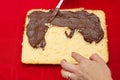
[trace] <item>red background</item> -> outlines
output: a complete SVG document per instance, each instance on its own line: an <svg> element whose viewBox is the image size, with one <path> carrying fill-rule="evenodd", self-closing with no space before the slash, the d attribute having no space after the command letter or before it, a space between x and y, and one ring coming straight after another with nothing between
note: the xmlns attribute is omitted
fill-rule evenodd
<svg viewBox="0 0 120 80"><path fill-rule="evenodd" d="M60 72L61 67L58 65L25 65L21 63L21 52L22 44L21 46L22 41L23 27L24 27L25 19L26 14L28 10L32 9L41 8L46 9L50 9L55 8L59 0L4 0L0 1L0 80L66 80L62 78ZM108 27L108 31L109 47L109 55L110 57L108 65L110 67L112 74L114 80L120 80L120 36L119 29L120 31L120 8L119 10L120 1L118 0L64 0L64 2L61 7L62 8L76 8L83 7L89 9L100 9L106 12L106 19Z"/></svg>

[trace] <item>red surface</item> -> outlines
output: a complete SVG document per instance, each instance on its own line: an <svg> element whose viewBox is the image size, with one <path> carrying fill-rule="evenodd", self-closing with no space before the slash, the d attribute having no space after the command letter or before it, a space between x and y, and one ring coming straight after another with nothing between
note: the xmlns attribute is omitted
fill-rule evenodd
<svg viewBox="0 0 120 80"><path fill-rule="evenodd" d="M21 63L21 50L22 46L21 46L23 30L24 25L25 21L25 16L28 10L32 9L41 8L48 9L55 8L55 7L59 0L4 0L0 1L0 80L66 80L62 78L60 72L61 67L58 64L57 66L53 65L25 65ZM108 65L110 67L112 74L114 80L120 80L120 36L119 29L120 31L120 8L119 10L120 1L118 0L65 0L61 8L76 8L83 7L89 9L100 9L105 11L108 28L109 47L109 51L110 59Z"/></svg>

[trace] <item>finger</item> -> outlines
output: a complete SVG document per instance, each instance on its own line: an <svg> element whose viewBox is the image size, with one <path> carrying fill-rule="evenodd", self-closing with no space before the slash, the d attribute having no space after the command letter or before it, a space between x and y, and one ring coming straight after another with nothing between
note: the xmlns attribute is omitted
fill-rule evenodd
<svg viewBox="0 0 120 80"><path fill-rule="evenodd" d="M63 69L67 71L72 72L76 71L76 66L72 64L71 64L65 60L64 59L60 61L62 62L60 64Z"/></svg>
<svg viewBox="0 0 120 80"><path fill-rule="evenodd" d="M81 63L81 61L88 59L84 57L77 53L73 52L72 53L72 57L79 63Z"/></svg>
<svg viewBox="0 0 120 80"><path fill-rule="evenodd" d="M96 61L100 63L105 63L105 61L97 54L93 54L90 58L90 60Z"/></svg>
<svg viewBox="0 0 120 80"><path fill-rule="evenodd" d="M68 79L72 80L76 80L77 76L73 73L71 73L67 71L62 69L61 72L62 77Z"/></svg>

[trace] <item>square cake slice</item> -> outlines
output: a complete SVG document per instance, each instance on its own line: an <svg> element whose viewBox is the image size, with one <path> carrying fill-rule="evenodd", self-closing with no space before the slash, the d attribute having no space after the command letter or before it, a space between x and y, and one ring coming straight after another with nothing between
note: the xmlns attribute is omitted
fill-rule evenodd
<svg viewBox="0 0 120 80"><path fill-rule="evenodd" d="M106 62L108 62L108 45L107 30L105 17L105 13L101 10L87 10L80 8L78 9L63 9L59 10L56 12L53 11L55 10L51 10L37 9L31 10L27 13L26 18L25 26L24 30L22 46L22 54L21 59L22 63L27 64L60 64L60 62L62 59L66 59L68 62L72 63L76 63L76 61L71 57L71 53L74 52L76 52L87 58L89 58L92 54L96 53ZM84 31L82 30L87 30L87 29L91 31L82 32ZM98 26L99 26L99 30L95 28ZM44 29L41 29L42 26L44 26ZM80 20L79 22L79 18L83 18ZM50 14L52 16L47 16ZM64 17L66 19L63 19L63 15ZM90 27L92 25L95 27ZM103 32L98 32L96 31L101 31ZM95 34L94 31L94 30L96 30ZM71 17L71 15L73 16L75 17ZM35 28L38 27L39 25L39 28ZM42 38L38 38L41 37L42 35ZM43 15L38 15L41 14ZM82 16L85 15L87 16ZM88 38L89 36L89 40Z"/></svg>

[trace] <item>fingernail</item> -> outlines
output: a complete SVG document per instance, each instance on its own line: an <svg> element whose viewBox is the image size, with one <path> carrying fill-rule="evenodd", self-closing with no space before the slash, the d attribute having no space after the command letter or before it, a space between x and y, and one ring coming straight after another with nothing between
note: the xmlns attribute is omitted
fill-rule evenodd
<svg viewBox="0 0 120 80"><path fill-rule="evenodd" d="M77 55L79 53L73 52L72 51L72 55Z"/></svg>
<svg viewBox="0 0 120 80"><path fill-rule="evenodd" d="M70 55L74 58L77 54L76 52L72 52L72 55Z"/></svg>
<svg viewBox="0 0 120 80"><path fill-rule="evenodd" d="M75 53L77 52L73 52L71 53Z"/></svg>
<svg viewBox="0 0 120 80"><path fill-rule="evenodd" d="M73 52L71 53L75 53L77 52Z"/></svg>
<svg viewBox="0 0 120 80"><path fill-rule="evenodd" d="M66 59L61 60L65 62L66 62Z"/></svg>

